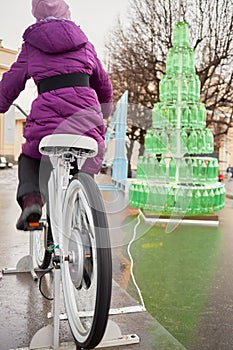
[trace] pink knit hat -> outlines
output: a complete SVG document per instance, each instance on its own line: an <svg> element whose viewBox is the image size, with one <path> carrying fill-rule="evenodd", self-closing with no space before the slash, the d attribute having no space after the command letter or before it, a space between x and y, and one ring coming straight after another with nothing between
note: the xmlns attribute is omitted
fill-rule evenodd
<svg viewBox="0 0 233 350"><path fill-rule="evenodd" d="M64 0L32 0L32 13L35 18L39 21L40 20L48 17L51 16L58 18L63 18L70 19L70 14L69 7Z"/></svg>

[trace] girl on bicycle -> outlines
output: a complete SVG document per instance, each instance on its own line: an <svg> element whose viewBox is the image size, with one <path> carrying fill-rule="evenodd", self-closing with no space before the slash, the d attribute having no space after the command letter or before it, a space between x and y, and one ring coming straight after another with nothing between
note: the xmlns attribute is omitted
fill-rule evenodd
<svg viewBox="0 0 233 350"><path fill-rule="evenodd" d="M42 209L46 196L46 186L40 186L39 173L43 176L42 183L47 183L49 178L51 166L47 160L41 172L40 167L43 162L38 149L39 142L44 136L54 133L70 133L90 136L97 140L99 147L98 155L93 159L87 159L81 171L97 175L100 170L103 158L105 129L103 119L109 117L112 107L112 86L108 76L96 54L95 49L79 26L70 20L70 12L68 4L63 0L32 0L32 14L36 18L36 22L26 29L23 35L23 44L17 60L3 76L0 85L0 113L5 113L24 88L27 80L32 77L38 89L38 95L32 104L30 113L27 119L24 134L26 141L22 147L22 152L18 161L18 172L19 182L17 194L17 200L23 211L16 225L17 229L25 229L28 222L40 220Z"/></svg>

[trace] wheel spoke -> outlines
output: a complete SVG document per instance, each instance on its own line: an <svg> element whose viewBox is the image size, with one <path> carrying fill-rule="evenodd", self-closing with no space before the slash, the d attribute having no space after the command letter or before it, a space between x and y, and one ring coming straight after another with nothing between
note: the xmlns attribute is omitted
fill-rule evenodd
<svg viewBox="0 0 233 350"><path fill-rule="evenodd" d="M64 299L67 315L73 336L78 346L82 348L95 348L101 340L106 327L111 294L111 256L110 249L100 249L99 247L109 245L110 247L106 217L104 213L103 205L97 216L95 210L96 203L102 203L100 194L96 185L88 175L83 174L74 177L67 190L64 206L63 249L65 256L68 254L69 258L61 264ZM98 228L101 227L101 235Z"/></svg>

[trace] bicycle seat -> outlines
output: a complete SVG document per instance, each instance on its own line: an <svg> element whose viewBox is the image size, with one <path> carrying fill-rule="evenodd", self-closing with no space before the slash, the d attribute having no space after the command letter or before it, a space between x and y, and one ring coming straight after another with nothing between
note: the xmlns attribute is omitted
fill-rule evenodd
<svg viewBox="0 0 233 350"><path fill-rule="evenodd" d="M39 150L41 154L52 156L59 156L66 153L71 153L77 157L83 157L88 158L96 156L98 152L98 145L96 140L92 138L85 136L70 134L53 134L44 137L40 142L39 146Z"/></svg>

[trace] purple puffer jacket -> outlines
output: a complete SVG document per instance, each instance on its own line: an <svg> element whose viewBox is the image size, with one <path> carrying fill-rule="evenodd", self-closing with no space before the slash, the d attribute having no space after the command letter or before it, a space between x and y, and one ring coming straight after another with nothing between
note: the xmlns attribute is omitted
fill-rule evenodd
<svg viewBox="0 0 233 350"><path fill-rule="evenodd" d="M88 159L83 166L83 170L93 173L98 173L103 159L105 129L102 118L108 118L112 108L112 85L96 54L95 49L81 29L72 21L60 19L46 19L30 26L23 35L24 42L17 60L3 76L0 86L0 113L5 113L13 102L24 88L27 80L32 77L36 84L42 79L51 76L67 73L79 72L88 74L90 78L90 87L76 87L62 88L41 94L32 103L30 114L27 119L24 135L26 142L23 146L23 153L33 158L41 158L38 147L40 141L44 136L54 133L72 133L90 136L97 140L99 147L98 156L93 159Z"/></svg>

